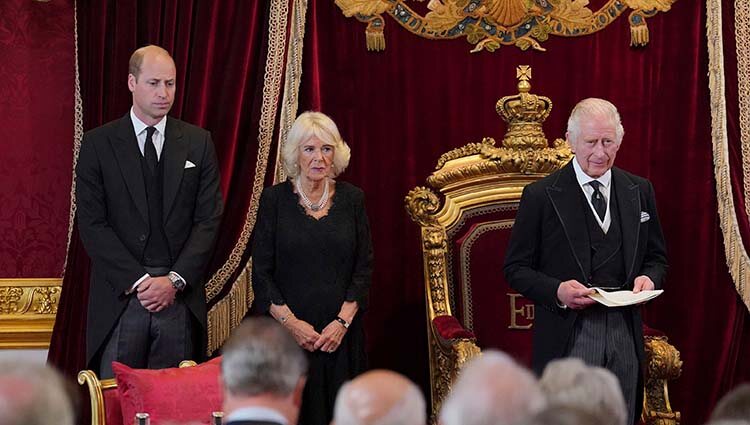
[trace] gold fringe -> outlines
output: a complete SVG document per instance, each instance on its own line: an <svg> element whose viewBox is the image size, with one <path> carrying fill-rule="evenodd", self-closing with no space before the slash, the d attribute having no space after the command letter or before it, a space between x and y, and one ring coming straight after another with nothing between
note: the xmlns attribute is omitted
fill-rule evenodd
<svg viewBox="0 0 750 425"><path fill-rule="evenodd" d="M272 0L269 19L269 45L264 76L263 97L258 137L259 145L253 182L251 201L245 219L245 223L238 239L226 262L212 277L206 284L206 296L207 302L212 300L219 294L230 277L238 268L246 248L256 220L260 194L263 188L275 123L284 61L285 44L287 35L288 5L288 0ZM210 319L207 326L212 327Z"/></svg>
<svg viewBox="0 0 750 425"><path fill-rule="evenodd" d="M384 51L386 47L385 41L384 30L383 25L377 26L373 25L372 20L368 25L366 29L366 43L368 51Z"/></svg>
<svg viewBox="0 0 750 425"><path fill-rule="evenodd" d="M634 47L641 47L647 45L649 41L649 31L647 26L644 22L644 24L630 27L631 31L631 41L630 45Z"/></svg>
<svg viewBox="0 0 750 425"><path fill-rule="evenodd" d="M69 225L67 234L66 251L66 256L63 265L61 276L63 279L66 271L71 241L77 206L75 193L76 185L76 168L80 150L83 133L83 111L80 83L80 78L78 58L78 40L77 1L74 1L74 69L75 74L74 87L74 126L72 178L70 194Z"/></svg>
<svg viewBox="0 0 750 425"><path fill-rule="evenodd" d="M302 71L303 44L305 32L306 13L308 4L307 0L293 0L291 32L287 54L287 58L285 78L285 84L279 128L278 146L275 164L274 183L286 180L286 174L282 164L281 153L291 127L296 118L298 109L298 97Z"/></svg>
<svg viewBox="0 0 750 425"><path fill-rule="evenodd" d="M208 326L208 341L207 354L210 355L219 348L229 336L234 328L239 325L254 300L254 294L251 282L251 262L248 262L239 277L235 280L229 293L210 310L208 319L212 326Z"/></svg>
<svg viewBox="0 0 750 425"><path fill-rule="evenodd" d="M712 125L712 139L718 210L724 242L725 253L730 274L741 297L746 306L750 309L750 293L748 289L747 280L750 275L750 259L743 243L739 230L732 192L728 150L725 89L722 26L722 15L721 0L706 0L707 16L707 43L709 58L709 82Z"/></svg>

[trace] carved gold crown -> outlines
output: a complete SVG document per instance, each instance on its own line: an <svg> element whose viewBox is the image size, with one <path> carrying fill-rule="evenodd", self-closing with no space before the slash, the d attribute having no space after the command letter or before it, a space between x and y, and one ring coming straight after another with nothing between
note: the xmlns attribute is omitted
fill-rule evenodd
<svg viewBox="0 0 750 425"><path fill-rule="evenodd" d="M531 85L529 81L532 76L530 65L522 65L517 68L518 88L520 94L502 97L496 104L496 111L508 124L508 129L502 143L504 147L519 149L542 149L548 147L548 142L543 131L542 125L549 115L552 109L552 102L548 97L530 94Z"/></svg>

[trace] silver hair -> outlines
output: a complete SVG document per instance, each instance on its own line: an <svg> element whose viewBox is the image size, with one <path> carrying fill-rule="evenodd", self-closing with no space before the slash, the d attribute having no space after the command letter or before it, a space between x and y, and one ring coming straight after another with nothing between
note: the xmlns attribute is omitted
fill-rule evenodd
<svg viewBox="0 0 750 425"><path fill-rule="evenodd" d="M297 163L300 146L311 138L316 137L325 143L334 147L333 170L334 175L329 177L335 177L345 170L349 163L351 152L350 148L342 138L336 125L331 118L320 112L308 111L301 114L294 122L288 134L287 139L283 146L281 154L282 160L286 174L290 179L296 178L300 171L299 164Z"/></svg>
<svg viewBox="0 0 750 425"><path fill-rule="evenodd" d="M624 136L624 130L619 113L615 105L606 100L597 98L587 98L580 101L573 109L568 120L567 129L569 142L576 143L580 135L580 124L586 119L596 116L603 116L610 120L615 129L616 143L620 144Z"/></svg>
<svg viewBox="0 0 750 425"><path fill-rule="evenodd" d="M356 414L351 398L351 382L347 382L340 389L337 396L334 411L334 418L333 422L337 425L424 425L426 422L426 407L424 398L419 388L414 384L410 382L399 402L391 406L389 410L373 421L368 421Z"/></svg>
<svg viewBox="0 0 750 425"><path fill-rule="evenodd" d="M266 393L285 396L293 393L299 381L306 373L308 364L306 356L289 332L269 317L246 318L233 332L228 342L224 345L221 368L224 387L230 394L242 396L253 396Z"/></svg>
<svg viewBox="0 0 750 425"><path fill-rule="evenodd" d="M72 404L64 382L60 374L55 370L48 366L30 363L18 360L0 360L0 423L6 425L45 425L49 424L64 425L74 425L74 413Z"/></svg>
<svg viewBox="0 0 750 425"><path fill-rule="evenodd" d="M546 400L533 374L506 354L496 350L486 350L481 356L470 361L462 370L448 398L443 404L440 414L440 422L444 425L498 425L515 424L542 409L546 406Z"/></svg>
<svg viewBox="0 0 750 425"><path fill-rule="evenodd" d="M568 358L552 361L547 365L540 380L540 384L550 403L562 404L604 413L615 420L614 423L626 425L628 416L625 401L617 377L607 369L586 365L578 358Z"/></svg>

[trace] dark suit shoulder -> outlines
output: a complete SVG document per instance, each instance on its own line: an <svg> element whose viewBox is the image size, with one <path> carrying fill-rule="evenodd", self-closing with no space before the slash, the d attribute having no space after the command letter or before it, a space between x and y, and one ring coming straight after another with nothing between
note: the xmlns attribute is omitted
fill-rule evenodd
<svg viewBox="0 0 750 425"><path fill-rule="evenodd" d="M198 134L205 134L209 133L208 130L202 128L198 126L181 120L170 116L169 115L167 123L177 126L182 131L187 133Z"/></svg>
<svg viewBox="0 0 750 425"><path fill-rule="evenodd" d="M637 184L642 187L647 186L651 186L651 182L647 179L624 170L617 167L613 167L611 172L615 173L620 174L621 177L630 182L634 184Z"/></svg>
<svg viewBox="0 0 750 425"><path fill-rule="evenodd" d="M116 120L111 121L100 126L89 130L84 134L84 141L87 141L89 143L101 143L109 137L117 133L121 126L128 123L122 121L126 118L121 118Z"/></svg>

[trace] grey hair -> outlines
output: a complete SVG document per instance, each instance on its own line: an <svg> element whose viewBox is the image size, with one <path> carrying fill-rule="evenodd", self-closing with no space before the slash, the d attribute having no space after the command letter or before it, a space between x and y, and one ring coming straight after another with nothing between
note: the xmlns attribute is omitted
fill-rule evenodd
<svg viewBox="0 0 750 425"><path fill-rule="evenodd" d="M0 423L7 425L45 425L49 424L66 425L74 425L74 413L72 403L61 375L57 371L50 367L18 360L0 360Z"/></svg>
<svg viewBox="0 0 750 425"><path fill-rule="evenodd" d="M580 101L573 109L568 120L567 128L568 136L568 140L573 143L577 142L580 135L580 126L583 120L589 118L596 116L604 116L609 120L615 128L616 143L620 144L624 136L624 129L622 125L620 115L615 105L606 100L597 98L587 98Z"/></svg>
<svg viewBox="0 0 750 425"><path fill-rule="evenodd" d="M331 118L321 112L307 111L298 116L290 130L281 152L282 160L286 174L290 179L296 178L300 170L297 160L300 146L311 138L316 137L325 143L334 147L333 170L335 177L345 170L349 163L351 152L350 148L342 138L336 125Z"/></svg>
<svg viewBox="0 0 750 425"><path fill-rule="evenodd" d="M732 390L723 396L716 405L711 416L711 420L737 420L741 419L750 421L750 383L743 383Z"/></svg>
<svg viewBox="0 0 750 425"><path fill-rule="evenodd" d="M337 425L424 425L426 422L426 407L424 398L419 388L410 381L402 397L398 402L391 406L389 410L373 421L367 421L355 413L352 403L351 396L351 382L347 382L340 389L337 396L334 411L334 418L333 422Z"/></svg>
<svg viewBox="0 0 750 425"><path fill-rule="evenodd" d="M514 424L532 415L546 406L546 400L533 374L506 354L496 350L486 350L481 356L470 361L462 370L448 398L443 404L440 414L440 422L444 425L497 425Z"/></svg>
<svg viewBox="0 0 750 425"><path fill-rule="evenodd" d="M248 318L237 327L224 347L221 368L224 387L230 394L242 396L252 396L267 393L283 396L292 394L301 378L306 374L308 364L307 357L287 330L270 318L266 317Z"/></svg>
<svg viewBox="0 0 750 425"><path fill-rule="evenodd" d="M579 359L575 358L566 358L550 362L545 369L540 380L540 384L550 403L562 404L604 413L609 417L614 418L617 424L626 425L628 416L625 401L617 377L610 371L601 367L589 366Z"/></svg>

